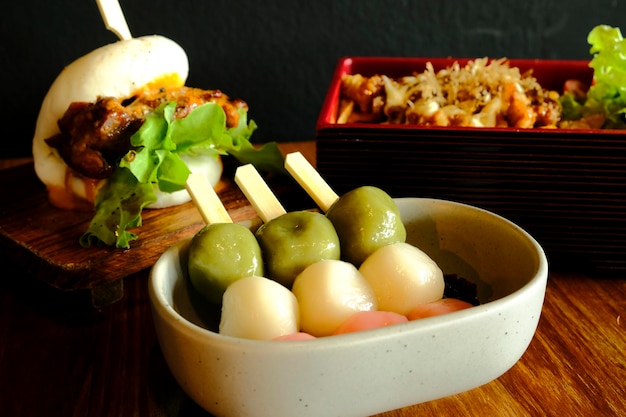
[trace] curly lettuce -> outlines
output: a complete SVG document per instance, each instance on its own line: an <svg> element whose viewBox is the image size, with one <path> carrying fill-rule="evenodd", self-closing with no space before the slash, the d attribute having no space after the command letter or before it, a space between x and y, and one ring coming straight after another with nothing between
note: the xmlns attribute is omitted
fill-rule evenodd
<svg viewBox="0 0 626 417"><path fill-rule="evenodd" d="M128 249L131 242L139 237L131 229L141 226L141 213L146 206L156 201L155 187L164 192L174 192L184 189L190 171L180 155L186 153L211 156L230 155L243 164L251 163L263 171L285 173L283 156L275 142L267 143L260 147L253 146L249 139L258 126L252 121L248 122L246 110L239 109L239 125L229 129L226 125L226 116L221 106L215 103L206 103L193 110L185 118L173 120L176 102L168 102L162 104L147 116L142 126L131 138L132 149L121 159L113 174L98 193L95 203L95 214L85 233L80 237L80 244L85 248L96 244Z"/></svg>
<svg viewBox="0 0 626 417"><path fill-rule="evenodd" d="M600 25L593 28L588 35L587 40L591 46L590 51L592 58L589 65L593 70L593 82L584 100L578 101L569 93L564 94L561 100L564 118L568 120L575 120L595 114L603 114L605 118L603 128L621 129L626 128L626 120L624 116L626 112L626 42L622 36L620 29L606 25Z"/></svg>

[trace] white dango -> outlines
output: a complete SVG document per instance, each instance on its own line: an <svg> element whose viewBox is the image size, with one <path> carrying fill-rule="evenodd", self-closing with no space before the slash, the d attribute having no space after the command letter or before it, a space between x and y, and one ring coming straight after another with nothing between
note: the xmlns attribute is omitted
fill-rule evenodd
<svg viewBox="0 0 626 417"><path fill-rule="evenodd" d="M268 340L299 332L299 313L298 302L294 294L281 284L267 278L258 276L250 276L238 280L228 286L223 296L221 318L218 333L229 336L249 339Z"/></svg>
<svg viewBox="0 0 626 417"><path fill-rule="evenodd" d="M361 273L371 285L377 297L379 310L391 311L405 315L409 313L411 309L420 304L434 301L442 298L445 286L443 272L436 263L423 251L412 245L404 242L399 242L382 247L370 255L362 264L359 269Z"/></svg>
<svg viewBox="0 0 626 417"><path fill-rule="evenodd" d="M310 265L295 278L292 290L299 302L301 322L301 330L317 337L332 335L335 329L356 312L377 310L377 302L375 294L367 281L353 264L338 260L324 260Z"/></svg>

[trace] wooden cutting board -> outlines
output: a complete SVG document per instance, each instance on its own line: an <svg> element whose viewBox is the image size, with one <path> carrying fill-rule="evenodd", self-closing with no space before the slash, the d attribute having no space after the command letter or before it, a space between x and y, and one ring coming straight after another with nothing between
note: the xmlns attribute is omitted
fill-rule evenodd
<svg viewBox="0 0 626 417"><path fill-rule="evenodd" d="M120 297L123 290L121 279L135 273L151 267L161 254L174 243L192 236L205 224L192 202L177 207L155 210L144 210L142 216L143 226L134 230L139 236L127 250L101 247L82 248L78 240L89 224L92 214L61 210L49 205L45 188L36 176L32 162L11 168L0 170L0 182L4 191L0 195L0 247L26 271L50 285L63 290L75 290L86 289L95 291L96 304L106 304ZM234 222L245 222L252 225L261 223L257 215L243 194L232 180L232 171L226 164L225 173L216 190ZM302 190L294 187L295 182L291 177L268 177L268 183L284 205L291 210L303 207L296 204L313 206Z"/></svg>

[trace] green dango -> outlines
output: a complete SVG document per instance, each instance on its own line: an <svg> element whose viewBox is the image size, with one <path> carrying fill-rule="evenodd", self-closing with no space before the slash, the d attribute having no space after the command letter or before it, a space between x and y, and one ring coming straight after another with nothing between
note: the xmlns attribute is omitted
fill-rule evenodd
<svg viewBox="0 0 626 417"><path fill-rule="evenodd" d="M338 260L340 256L340 243L339 238L332 223L324 214L310 211L293 211L282 215L264 224L255 232L264 257L267 276L290 288L296 278L307 266L322 260Z"/></svg>
<svg viewBox="0 0 626 417"><path fill-rule="evenodd" d="M399 210L393 199L382 189L371 186L364 186L356 188L339 197L300 153L296 152L287 155L285 159L285 167L316 202L333 224L339 237L341 248L341 258L358 266L365 260L365 258L379 248L393 243L406 241L406 230L401 218Z"/></svg>
<svg viewBox="0 0 626 417"><path fill-rule="evenodd" d="M399 210L392 198L385 192L379 188L370 186L363 186L354 189L344 194L329 208L326 215L333 224L339 237L342 251L342 258L358 266L371 254L378 249L392 243L402 242L406 241L406 230L401 218Z"/></svg>
<svg viewBox="0 0 626 417"><path fill-rule="evenodd" d="M188 262L188 273L192 286L209 301L216 304L221 304L224 291L234 282L242 278L254 275L263 276L264 269L261 249L253 233L248 227L234 223L216 223L205 226L193 236L189 247Z"/></svg>
<svg viewBox="0 0 626 417"><path fill-rule="evenodd" d="M207 300L213 304L220 305L226 288L239 279L253 275L263 275L264 271L261 250L253 233L250 229L242 225L233 223L212 186L202 174L191 173L187 181L186 187L206 224L192 238L189 245L187 259L187 272L193 288Z"/></svg>
<svg viewBox="0 0 626 417"><path fill-rule="evenodd" d="M266 276L290 288L297 275L310 265L318 261L333 259L337 260L340 256L340 243L339 238L331 221L322 213L306 210L286 212L257 171L252 165L244 165L237 168L235 176L235 181L251 203L259 215L263 223L257 230L255 234L263 254Z"/></svg>

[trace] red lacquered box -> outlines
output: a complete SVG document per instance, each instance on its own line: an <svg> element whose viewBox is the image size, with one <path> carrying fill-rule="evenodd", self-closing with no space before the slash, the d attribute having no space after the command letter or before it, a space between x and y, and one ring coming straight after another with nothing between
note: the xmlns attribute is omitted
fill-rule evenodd
<svg viewBox="0 0 626 417"><path fill-rule="evenodd" d="M338 193L366 184L381 187L394 197L404 196L438 198L463 202L493 211L519 224L540 241L553 263L566 266L587 267L602 271L626 271L626 131L590 129L542 129L427 127L412 125L362 123L336 124L340 93L341 78L344 74L383 75L397 77L423 71L429 61L437 71L456 62L464 66L468 59L436 58L347 57L339 60L316 125L317 167L321 174ZM574 78L590 84L593 74L586 61L524 60L509 60L510 66L518 67L523 72L529 69L544 88L561 91L566 80Z"/></svg>

